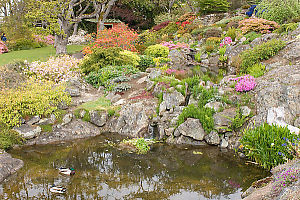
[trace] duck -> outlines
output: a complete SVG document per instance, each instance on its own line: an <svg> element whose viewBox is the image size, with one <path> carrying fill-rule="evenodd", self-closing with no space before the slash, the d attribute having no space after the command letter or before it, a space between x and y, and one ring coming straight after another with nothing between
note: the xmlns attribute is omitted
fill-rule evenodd
<svg viewBox="0 0 300 200"><path fill-rule="evenodd" d="M60 194L64 194L66 192L66 188L65 188L61 186L56 186L54 183L50 188L50 192Z"/></svg>
<svg viewBox="0 0 300 200"><path fill-rule="evenodd" d="M62 167L60 168L59 169L60 173L66 175L74 175L75 174L75 170L72 168L66 168Z"/></svg>

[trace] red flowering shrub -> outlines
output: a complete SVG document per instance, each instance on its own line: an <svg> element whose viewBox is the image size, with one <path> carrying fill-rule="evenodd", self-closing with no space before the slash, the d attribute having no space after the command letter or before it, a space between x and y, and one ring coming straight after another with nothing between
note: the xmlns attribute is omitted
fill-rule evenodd
<svg viewBox="0 0 300 200"><path fill-rule="evenodd" d="M171 22L170 21L167 21L163 22L157 25L152 28L152 31L158 31L166 27L167 26L169 26L167 25Z"/></svg>
<svg viewBox="0 0 300 200"><path fill-rule="evenodd" d="M9 52L8 51L8 49L4 42L0 41L0 54L5 53Z"/></svg>
<svg viewBox="0 0 300 200"><path fill-rule="evenodd" d="M280 27L281 26L277 23L273 21L269 21L261 18L247 18L249 19L245 19L239 22L239 27L242 31L243 34L253 31L263 33L270 33L274 30Z"/></svg>
<svg viewBox="0 0 300 200"><path fill-rule="evenodd" d="M102 48L119 47L125 50L136 52L137 50L135 46L136 45L138 44L138 35L135 31L130 29L127 25L123 24L119 24L110 29L106 29L101 31L97 34L96 39L89 44L89 45L84 48L83 52L84 54L88 54L92 53L92 49L97 48Z"/></svg>

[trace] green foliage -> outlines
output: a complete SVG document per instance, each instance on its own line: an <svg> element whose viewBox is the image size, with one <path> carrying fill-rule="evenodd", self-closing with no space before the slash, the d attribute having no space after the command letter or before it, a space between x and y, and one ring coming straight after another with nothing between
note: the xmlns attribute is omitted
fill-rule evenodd
<svg viewBox="0 0 300 200"><path fill-rule="evenodd" d="M59 105L62 103L64 103L68 105L71 101L71 97L65 92L65 86L61 85L55 86L53 82L48 81L42 82L43 81L38 82L33 80L29 80L28 82L15 89L11 89L5 90L0 92L0 121L4 122L10 127L17 126L20 122L20 118L26 116L32 116L36 115L43 116L47 116L57 110Z"/></svg>
<svg viewBox="0 0 300 200"><path fill-rule="evenodd" d="M148 57L149 56L156 58L160 57L167 58L169 53L169 48L165 46L158 44L154 45L152 45L148 47L145 51L145 53Z"/></svg>
<svg viewBox="0 0 300 200"><path fill-rule="evenodd" d="M107 66L100 69L96 72L92 72L84 78L90 84L97 88L100 86L104 86L108 88L111 86L113 86L112 79L122 76L130 75L139 72L139 70L135 67L128 65L124 66Z"/></svg>
<svg viewBox="0 0 300 200"><path fill-rule="evenodd" d="M100 48L95 48L94 50L93 48L93 53L85 57L80 65L80 67L83 73L88 74L92 72L98 72L98 70L109 65L117 66L124 65L130 65L137 66L140 59L137 55L133 53L128 51L124 51L120 48L106 48L108 49Z"/></svg>
<svg viewBox="0 0 300 200"><path fill-rule="evenodd" d="M259 17L276 22L282 24L292 18L300 16L300 4L299 0L262 0L258 6L256 8L257 12L258 11L256 15Z"/></svg>
<svg viewBox="0 0 300 200"><path fill-rule="evenodd" d="M206 108L202 107L202 108L197 107L193 104L191 104L184 108L183 112L179 115L177 123L178 126L183 123L188 118L194 118L199 119L202 126L206 133L210 133L214 128L214 121L213 117L214 111L210 108Z"/></svg>
<svg viewBox="0 0 300 200"><path fill-rule="evenodd" d="M219 12L226 12L230 6L227 0L198 0L197 2L201 13L204 14L214 13Z"/></svg>
<svg viewBox="0 0 300 200"><path fill-rule="evenodd" d="M291 31L293 31L297 29L299 25L299 23L289 23L287 24L282 24L279 29L275 30L276 33L282 34L282 33L286 34Z"/></svg>
<svg viewBox="0 0 300 200"><path fill-rule="evenodd" d="M261 35L263 34L259 33L253 31L251 32L250 32L243 36L247 37L246 38L246 42L245 40L243 44L249 44L250 43L255 39L259 37L261 37Z"/></svg>
<svg viewBox="0 0 300 200"><path fill-rule="evenodd" d="M40 126L42 130L42 132L52 132L52 125L50 124L46 124L48 125L40 125Z"/></svg>
<svg viewBox="0 0 300 200"><path fill-rule="evenodd" d="M264 74L266 70L266 66L260 63L258 63L252 66L253 67L248 67L247 70L248 74L249 74L254 77L257 78L263 75L264 75Z"/></svg>
<svg viewBox="0 0 300 200"><path fill-rule="evenodd" d="M111 103L110 100L109 100L104 97L101 97L99 98L95 101L93 101L87 102L81 105L76 108L78 110L82 109L87 111L88 112L94 110L106 110L111 107Z"/></svg>
<svg viewBox="0 0 300 200"><path fill-rule="evenodd" d="M153 140L146 140L143 138L135 138L133 139L125 140L125 139L120 143L123 145L127 145L131 146L135 148L138 154L146 154L150 149L150 145L156 142Z"/></svg>
<svg viewBox="0 0 300 200"><path fill-rule="evenodd" d="M273 125L272 126L265 123L262 125L253 129L244 130L241 142L244 147L244 149L246 156L258 163L265 168L269 169L280 164L285 163L287 159L291 159L294 157L292 148L293 144L291 143L296 143L297 139L297 136L290 133L287 127L280 127Z"/></svg>
<svg viewBox="0 0 300 200"><path fill-rule="evenodd" d="M198 105L201 109L203 107L208 103L213 100L214 100L217 93L217 89L211 88L207 90L202 86L198 86L198 85L194 87L193 86L192 93L194 97L194 98L198 100Z"/></svg>
<svg viewBox="0 0 300 200"><path fill-rule="evenodd" d="M237 34L236 33L236 29L231 27L230 27L227 32L226 35L226 37L231 37L232 41L235 41Z"/></svg>
<svg viewBox="0 0 300 200"><path fill-rule="evenodd" d="M201 52L197 52L195 56L195 60L198 62L201 62L201 57L202 53Z"/></svg>
<svg viewBox="0 0 300 200"><path fill-rule="evenodd" d="M247 69L260 62L260 61L268 59L273 56L277 54L286 44L286 42L280 40L274 39L269 41L268 41L260 45L256 46L252 49L247 50L241 53L242 62L240 68L240 72L243 73L247 73Z"/></svg>
<svg viewBox="0 0 300 200"><path fill-rule="evenodd" d="M41 46L42 45L30 39L22 38L20 39L18 39L14 41L9 42L9 46L8 44L9 49L16 51L21 50L27 50L37 48L43 47L43 45Z"/></svg>
<svg viewBox="0 0 300 200"><path fill-rule="evenodd" d="M0 123L0 149L8 150L9 149L13 147L13 145L18 144L22 144L23 140L22 138L16 131L9 129L7 125L1 122Z"/></svg>
<svg viewBox="0 0 300 200"><path fill-rule="evenodd" d="M121 93L130 89L131 89L131 85L130 85L126 83L122 83L120 84L116 84L118 85L114 86L113 91Z"/></svg>
<svg viewBox="0 0 300 200"><path fill-rule="evenodd" d="M234 118L229 118L231 121L229 128L229 131L233 131L237 132L245 123L249 118L249 116L244 116L243 117L242 112L239 105L238 106L236 112L236 114Z"/></svg>
<svg viewBox="0 0 300 200"><path fill-rule="evenodd" d="M142 55L141 54L139 63L137 67L140 71L141 71L145 72L147 68L155 65L155 64L152 57L144 55Z"/></svg>

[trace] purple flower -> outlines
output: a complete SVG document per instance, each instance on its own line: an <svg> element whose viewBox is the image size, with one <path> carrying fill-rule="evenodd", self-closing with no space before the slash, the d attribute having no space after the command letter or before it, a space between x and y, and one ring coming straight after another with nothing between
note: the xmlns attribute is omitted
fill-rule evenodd
<svg viewBox="0 0 300 200"><path fill-rule="evenodd" d="M278 156L279 154L281 157L282 153L283 152L278 152Z"/></svg>
<svg viewBox="0 0 300 200"><path fill-rule="evenodd" d="M287 146L287 144L285 143L283 144L281 145L283 146Z"/></svg>

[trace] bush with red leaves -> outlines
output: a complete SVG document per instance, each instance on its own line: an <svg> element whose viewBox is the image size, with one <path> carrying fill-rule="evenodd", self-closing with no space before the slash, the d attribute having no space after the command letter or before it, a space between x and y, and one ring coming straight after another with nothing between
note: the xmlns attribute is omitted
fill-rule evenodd
<svg viewBox="0 0 300 200"><path fill-rule="evenodd" d="M167 21L163 22L157 25L152 28L152 31L158 31L166 27L167 26L169 26L167 25L171 22L170 21Z"/></svg>

